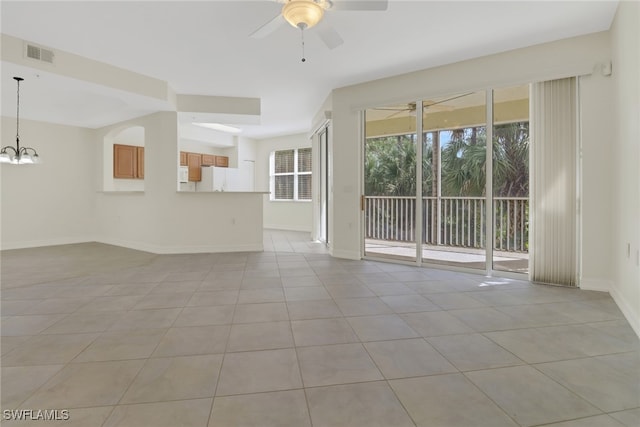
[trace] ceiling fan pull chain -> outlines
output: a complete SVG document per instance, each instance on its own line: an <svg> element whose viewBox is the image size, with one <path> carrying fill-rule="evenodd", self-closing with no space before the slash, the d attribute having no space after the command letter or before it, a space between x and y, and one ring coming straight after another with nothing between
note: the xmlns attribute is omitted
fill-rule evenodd
<svg viewBox="0 0 640 427"><path fill-rule="evenodd" d="M306 62L305 53L304 33L304 29L302 27L301 29L301 41L302 53L302 57L301 62Z"/></svg>

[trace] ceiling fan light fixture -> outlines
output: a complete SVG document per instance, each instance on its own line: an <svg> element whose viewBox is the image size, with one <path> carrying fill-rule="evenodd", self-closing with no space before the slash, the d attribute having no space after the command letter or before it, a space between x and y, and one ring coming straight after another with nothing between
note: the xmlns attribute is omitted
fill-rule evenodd
<svg viewBox="0 0 640 427"><path fill-rule="evenodd" d="M322 18L324 14L324 9L322 5L315 1L311 0L289 0L283 7L282 14L286 21L293 26L302 30L310 28L316 25Z"/></svg>

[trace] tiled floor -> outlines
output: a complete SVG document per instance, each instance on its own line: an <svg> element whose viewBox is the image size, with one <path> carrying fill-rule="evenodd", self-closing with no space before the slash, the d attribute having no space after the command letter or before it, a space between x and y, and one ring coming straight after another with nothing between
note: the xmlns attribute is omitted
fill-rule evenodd
<svg viewBox="0 0 640 427"><path fill-rule="evenodd" d="M209 254L158 256L94 243L2 252L2 409L68 409L69 422L2 422L8 426L282 426L493 426L640 426L640 342L610 297L606 294L383 263L337 260L325 254L322 245L306 241L303 233L267 231L264 253Z"/></svg>

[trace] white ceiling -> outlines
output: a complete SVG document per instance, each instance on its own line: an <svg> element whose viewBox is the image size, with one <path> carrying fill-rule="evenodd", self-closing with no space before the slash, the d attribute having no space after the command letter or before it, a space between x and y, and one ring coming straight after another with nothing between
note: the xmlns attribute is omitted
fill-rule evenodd
<svg viewBox="0 0 640 427"><path fill-rule="evenodd" d="M260 138L309 131L312 118L332 89L371 80L550 41L609 29L618 1L410 1L390 0L388 10L382 12L328 11L318 27L332 25L344 39L344 44L331 51L324 45L313 28L305 32L307 62L301 63L300 31L285 24L264 39L254 39L247 36L278 14L282 5L272 0L236 1L161 1L115 2L83 1L57 2L1 1L1 32L48 47L73 53L166 81L177 93L222 96L258 97L262 100L261 125L241 125L246 136ZM161 103L153 103L130 94L117 93L69 78L36 71L2 62L2 115L15 117L15 74L26 78L21 87L21 117L87 127L96 127L167 108Z"/></svg>

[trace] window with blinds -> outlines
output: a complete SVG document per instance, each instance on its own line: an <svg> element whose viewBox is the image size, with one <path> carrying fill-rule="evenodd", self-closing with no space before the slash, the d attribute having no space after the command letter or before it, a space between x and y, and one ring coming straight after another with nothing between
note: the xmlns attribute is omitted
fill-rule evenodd
<svg viewBox="0 0 640 427"><path fill-rule="evenodd" d="M303 148L299 149L282 150L272 152L270 169L271 171L271 200L277 200L310 201L312 197L312 155L311 148Z"/></svg>

